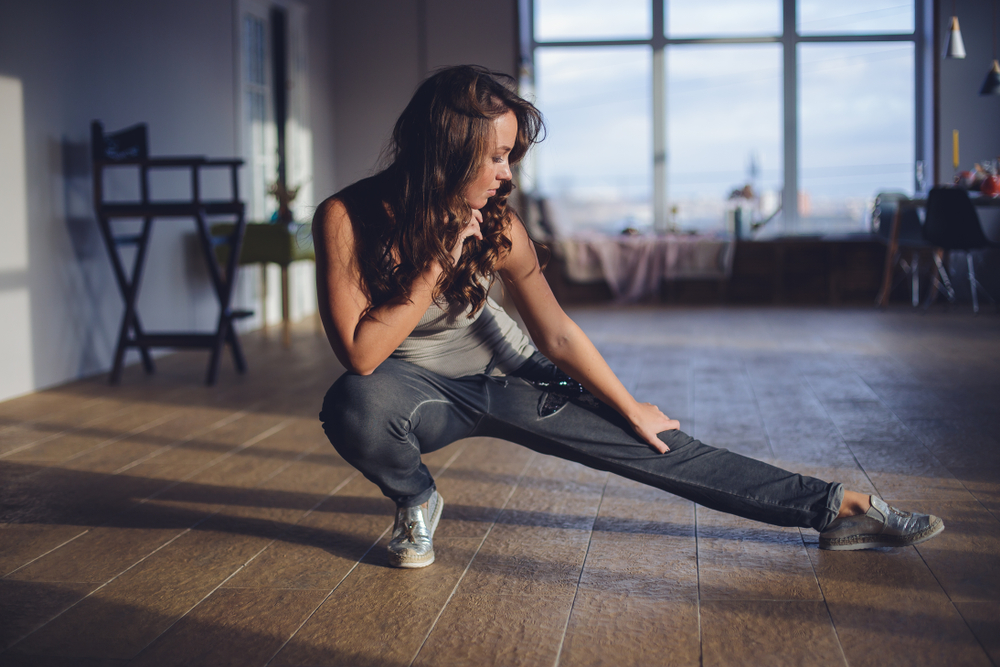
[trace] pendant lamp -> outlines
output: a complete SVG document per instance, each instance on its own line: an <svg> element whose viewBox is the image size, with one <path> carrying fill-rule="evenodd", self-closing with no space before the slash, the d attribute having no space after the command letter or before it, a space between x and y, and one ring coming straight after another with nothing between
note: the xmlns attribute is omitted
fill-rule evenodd
<svg viewBox="0 0 1000 667"><path fill-rule="evenodd" d="M997 59L997 30L996 26L997 0L993 1L993 60L992 67L987 74L979 93L981 96L1000 95L1000 63Z"/></svg>
<svg viewBox="0 0 1000 667"><path fill-rule="evenodd" d="M1000 61L994 59L991 70L988 73L980 91L980 96L996 95L1000 95Z"/></svg>
<svg viewBox="0 0 1000 667"><path fill-rule="evenodd" d="M948 39L946 44L945 57L951 59L965 59L966 53L961 33L957 16L951 16L951 25Z"/></svg>

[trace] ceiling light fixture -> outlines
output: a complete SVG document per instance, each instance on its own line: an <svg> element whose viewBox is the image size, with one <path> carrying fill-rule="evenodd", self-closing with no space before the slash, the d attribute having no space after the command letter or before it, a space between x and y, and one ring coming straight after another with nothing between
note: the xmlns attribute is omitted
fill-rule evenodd
<svg viewBox="0 0 1000 667"><path fill-rule="evenodd" d="M957 0L953 1L953 10L951 20L949 36L946 44L944 57L950 59L964 59L966 55L963 38L960 31L959 22L956 13Z"/></svg>

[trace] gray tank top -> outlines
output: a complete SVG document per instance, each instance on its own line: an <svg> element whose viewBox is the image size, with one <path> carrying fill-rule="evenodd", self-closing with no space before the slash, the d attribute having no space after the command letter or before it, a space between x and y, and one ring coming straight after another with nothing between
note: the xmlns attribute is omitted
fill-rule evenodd
<svg viewBox="0 0 1000 667"><path fill-rule="evenodd" d="M444 376L453 378L483 373L508 373L515 370L535 352L530 340L500 306L490 298L475 316L468 318L471 308L451 308L445 304L432 303L414 330L392 353L392 357L410 362Z"/></svg>

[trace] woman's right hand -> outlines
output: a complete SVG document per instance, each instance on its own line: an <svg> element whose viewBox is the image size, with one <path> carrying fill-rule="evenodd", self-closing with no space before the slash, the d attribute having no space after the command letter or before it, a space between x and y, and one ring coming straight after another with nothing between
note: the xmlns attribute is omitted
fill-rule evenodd
<svg viewBox="0 0 1000 667"><path fill-rule="evenodd" d="M482 213L478 210L472 208L472 214L470 218L459 234L457 241L451 252L453 264L457 264L460 259L464 246L464 242L471 237L481 240L483 239L480 226L483 221Z"/></svg>
<svg viewBox="0 0 1000 667"><path fill-rule="evenodd" d="M655 450L662 454L669 451L669 447L658 437L659 433L670 430L680 430L679 421L668 417L654 404L637 402L634 408L627 417L636 433Z"/></svg>

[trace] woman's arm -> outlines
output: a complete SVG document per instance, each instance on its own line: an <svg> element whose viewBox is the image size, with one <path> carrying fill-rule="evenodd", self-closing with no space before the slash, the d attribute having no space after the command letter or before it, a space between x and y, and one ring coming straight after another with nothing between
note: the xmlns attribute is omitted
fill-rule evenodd
<svg viewBox="0 0 1000 667"><path fill-rule="evenodd" d="M656 435L662 431L679 429L679 422L668 418L654 404L638 402L631 396L586 335L565 313L559 305L542 273L532 244L523 226L517 218L513 217L510 228L511 250L499 267L499 272L535 344L542 353L599 399L616 410L628 420L638 435L657 451L664 453L669 449Z"/></svg>
<svg viewBox="0 0 1000 667"><path fill-rule="evenodd" d="M414 281L408 297L399 297L373 308L362 286L361 272L357 261L353 225L344 204L333 197L322 204L315 215L313 227L314 245L316 252L317 290L319 310L330 343L338 359L349 371L368 376L386 359L413 330L432 302L436 285L442 269L435 261ZM455 260L460 256L463 241L470 236L482 239L479 227L480 218L474 215L460 237L452 255Z"/></svg>

